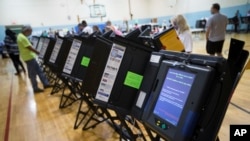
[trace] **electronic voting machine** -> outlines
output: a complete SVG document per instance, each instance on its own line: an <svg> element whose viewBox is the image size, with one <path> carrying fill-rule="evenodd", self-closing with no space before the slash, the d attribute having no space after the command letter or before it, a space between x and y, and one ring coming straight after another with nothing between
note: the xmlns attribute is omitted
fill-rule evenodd
<svg viewBox="0 0 250 141"><path fill-rule="evenodd" d="M42 60L43 62L43 64L47 64L49 60L49 56L50 57L56 41L54 40L56 39L50 38L42 38L41 36L41 39L38 44L39 44L39 48L41 45L39 56L38 54L38 58ZM40 41L42 42L40 45Z"/></svg>
<svg viewBox="0 0 250 141"><path fill-rule="evenodd" d="M152 53L151 57L144 76L144 79L137 95L138 95L131 112L132 116L140 120L150 129L163 138L169 141L188 141L190 140L205 141L217 140L217 135L219 130L232 94L236 80L231 74L236 70L230 69L230 61L220 57L215 57L166 51L161 51ZM242 50L240 55L244 58L237 64L241 64L241 69L243 64L245 64L247 54ZM239 74L242 70L237 70Z"/></svg>
<svg viewBox="0 0 250 141"><path fill-rule="evenodd" d="M50 56L48 64L51 69L54 73L61 74L62 70L63 70L64 66L65 63L71 46L73 41L72 40L71 38L64 38L58 37L60 38L57 38L56 42ZM40 39L41 41L41 38Z"/></svg>

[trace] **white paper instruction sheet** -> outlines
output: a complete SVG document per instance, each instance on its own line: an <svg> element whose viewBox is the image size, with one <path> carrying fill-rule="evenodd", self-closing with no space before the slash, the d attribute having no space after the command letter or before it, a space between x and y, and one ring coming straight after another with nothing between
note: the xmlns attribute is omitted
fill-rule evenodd
<svg viewBox="0 0 250 141"><path fill-rule="evenodd" d="M56 60L59 52L63 42L63 40L59 38L56 40L56 42L50 57L49 62L54 63L55 63Z"/></svg>
<svg viewBox="0 0 250 141"><path fill-rule="evenodd" d="M74 39L71 47L66 61L64 67L63 72L69 74L71 74L72 71L74 66L75 62L76 59L80 48L82 43L82 41L75 39Z"/></svg>
<svg viewBox="0 0 250 141"><path fill-rule="evenodd" d="M96 99L106 102L108 102L113 86L122 61L126 48L122 46L117 44L113 44L105 69L96 95Z"/></svg>
<svg viewBox="0 0 250 141"><path fill-rule="evenodd" d="M44 56L47 50L50 40L47 38L45 39L44 40L42 47L40 51L39 58L44 58Z"/></svg>

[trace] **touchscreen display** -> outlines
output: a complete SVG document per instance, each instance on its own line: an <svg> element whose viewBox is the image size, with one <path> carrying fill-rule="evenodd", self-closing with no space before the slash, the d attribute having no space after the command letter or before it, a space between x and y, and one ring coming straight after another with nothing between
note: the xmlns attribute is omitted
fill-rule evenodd
<svg viewBox="0 0 250 141"><path fill-rule="evenodd" d="M157 101L154 110L154 114L158 116L164 120L174 125L175 126L178 124L181 114L184 108L185 104L190 92L192 86L196 75L192 73L181 70L173 69L171 67L168 71L161 90Z"/></svg>

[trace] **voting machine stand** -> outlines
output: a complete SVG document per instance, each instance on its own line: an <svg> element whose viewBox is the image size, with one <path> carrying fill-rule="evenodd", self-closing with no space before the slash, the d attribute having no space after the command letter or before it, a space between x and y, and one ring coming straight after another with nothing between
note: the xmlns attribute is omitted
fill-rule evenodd
<svg viewBox="0 0 250 141"><path fill-rule="evenodd" d="M41 53L38 56L38 60L40 64L40 65L43 69L44 72L50 83L51 84L55 83L55 84L52 90L52 92L53 94L56 88L56 91L59 91L60 89L65 87L64 83L60 83L61 80L58 76L58 73L55 68L57 68L53 66L55 65L51 65L55 62L50 62L52 57L53 59L53 56L55 60L55 50L58 51L56 56L56 58L59 53L58 47L58 42L62 41L60 40L62 39L58 39L57 42L53 39L51 38L39 37L41 38L35 37L31 38L36 45L33 46ZM61 43L59 46L60 47L61 47ZM59 85L60 84L60 87Z"/></svg>
<svg viewBox="0 0 250 141"><path fill-rule="evenodd" d="M81 91L83 74L84 74L85 68L73 64L78 64L85 67L88 63L92 50L93 50L91 45L95 38L88 38L76 37L74 38L58 38L53 48L50 48L50 52L47 47L51 46L46 38L42 38L40 44L38 45L40 49L41 54L39 56L39 60L42 62L43 66L48 66L54 76L55 80L55 84L51 94L58 93L61 89L62 93L59 108L64 108L72 104L79 99ZM98 111L100 116L103 116L103 111L102 113ZM52 55L45 55L49 52ZM47 75L51 72L46 71ZM79 74L78 71L84 72ZM91 126L93 127L97 125L97 124ZM89 102L88 105L92 105ZM51 57L48 59L47 56ZM93 116L92 114L92 119L94 119ZM90 123L88 123L88 121L86 125ZM84 42L84 44L81 43ZM86 128L86 126L83 127Z"/></svg>
<svg viewBox="0 0 250 141"><path fill-rule="evenodd" d="M227 60L222 58L191 54L164 51L152 53L149 64L146 69L144 80L138 93L137 99L132 109L131 115L144 123L147 132L151 140L158 140L162 138L169 141L180 140L192 140L203 141L220 140L217 136L219 130L234 90L239 80L249 53L242 49L245 43L236 39L231 39L229 55ZM174 101L178 98L178 92L182 92L185 94L179 102ZM173 88L178 86L178 90Z"/></svg>
<svg viewBox="0 0 250 141"><path fill-rule="evenodd" d="M55 45L53 49L47 65L48 65L51 71L54 75L54 85L51 92L52 95L59 92L61 90L67 89L66 88L66 86L64 78L61 77L61 73L63 68L66 61L66 57L68 54L72 43L72 39L68 38L64 38L60 37L58 38L57 39Z"/></svg>
<svg viewBox="0 0 250 141"><path fill-rule="evenodd" d="M47 38L35 36L32 36L31 42L33 47L41 53L38 57L38 62L40 66L43 70L51 85L52 83L53 85L55 78L54 74L49 70L51 69L47 66L47 62L50 55L54 47L55 43L55 39L51 38Z"/></svg>
<svg viewBox="0 0 250 141"><path fill-rule="evenodd" d="M79 60L83 60L82 59L84 52L86 52L86 48L88 47L86 40L89 38L75 37L73 38L73 42L71 46L68 54L66 58L67 58L65 63L61 74L61 78L64 82L66 86L61 96L60 104L59 108L64 108L71 105L72 104L81 99L81 95L82 91L81 92L82 82L82 77L80 77L81 74L85 74L84 70L80 70L79 65L80 67L81 63ZM69 93L65 93L66 87L71 91ZM84 56L85 58L89 57L88 58L91 56ZM77 72L79 71L83 71L81 73ZM79 57L80 55L80 59ZM78 78L77 76L78 74Z"/></svg>
<svg viewBox="0 0 250 141"><path fill-rule="evenodd" d="M79 91L81 87L81 81L72 77L72 71L75 65L75 61L78 54L82 46L82 39L74 37L69 39L72 41L71 46L67 47L69 48L69 52L68 52L66 57L65 55L66 60L62 68L62 70L60 74L59 75L62 81L64 82L65 86L63 89L63 93L62 91L59 107L60 108L65 108L71 105L78 100L79 100L80 91Z"/></svg>
<svg viewBox="0 0 250 141"><path fill-rule="evenodd" d="M62 91L61 99L60 101L59 108L64 108L69 106L75 102L79 100L80 100L80 104L79 109L81 110L83 102L87 103L88 107L87 111L82 112L78 112L76 119L76 121L74 127L75 129L82 123L85 118L85 122L86 121L84 125L83 130L86 130L90 128L93 128L100 123L109 119L109 114L105 109L101 109L97 106L93 104L90 96L86 93L84 93L82 88L83 82L87 69L93 50L93 44L95 41L95 37L93 37L94 34L91 35L86 37L73 37L71 46L68 46L69 50L64 66L62 68L61 75L59 76L65 85ZM84 117L80 118L80 113ZM91 121L95 121L97 123L92 124L93 122ZM68 90L69 88L69 94L68 92L67 94Z"/></svg>
<svg viewBox="0 0 250 141"><path fill-rule="evenodd" d="M175 29L169 29L160 34L156 35L152 40L154 47L144 45L142 41L139 45L137 41L119 37L114 38L114 43L110 52L110 56L109 57L98 88L95 98L95 103L102 106L106 107L115 111L119 118L121 122L121 127L126 129L128 136L123 136L124 134L120 136L130 140L136 140L137 136L142 136L143 140L145 138L143 134L134 134L128 127L128 119L130 112L138 91L144 78L145 74L145 68L150 58L151 52L154 50L158 50L164 46L166 48L170 50L182 51L184 48L177 35ZM135 127L142 133L140 127L136 123ZM139 32L134 31L135 35ZM151 73L147 75L152 75Z"/></svg>
<svg viewBox="0 0 250 141"><path fill-rule="evenodd" d="M97 104L93 103L95 91L97 91L97 87L101 79L105 66L107 62L112 45L112 42L102 37L97 37L93 47L94 48L92 56L90 60L86 74L83 80L83 84L82 91L85 92L81 96L81 100L77 114L75 123L74 128L78 128L83 121L86 121L83 128L81 129L86 130L90 128L94 128L97 125L105 121L111 125L115 130L116 132L120 133L119 126L118 124L120 121L117 116L111 116L111 115L107 109ZM82 106L83 102L87 103L88 107L88 110L83 111Z"/></svg>
<svg viewBox="0 0 250 141"><path fill-rule="evenodd" d="M144 136L141 130L136 121L131 123L132 120L128 120L128 115L136 93L139 86L143 78L144 69L149 59L152 49L138 44L120 36L116 36L113 41L113 44L107 43L108 47L104 49L105 45L102 45L103 52L101 49L102 56L93 54L90 64L89 69L93 69L95 66L95 73L91 80L85 85L82 86L87 88L85 89L92 94L95 98L94 102L101 107L113 110L116 114L120 122L119 128L119 132L122 138L133 140L137 137ZM130 128L129 128L128 124L134 125L140 133L134 134ZM91 74L86 76L91 78ZM93 64L99 64L94 66ZM106 54L103 53L106 52Z"/></svg>
<svg viewBox="0 0 250 141"><path fill-rule="evenodd" d="M81 86L83 82L84 78L93 50L93 44L95 41L95 33L92 34L88 36L78 36L74 37L73 43L67 58L66 64L65 64L61 75L67 78L68 82L72 82L70 83L72 84L67 86L72 88L69 89L72 89L71 93L67 94L63 93L61 98L60 107L64 107L70 105L80 99L81 99L83 91L82 90ZM66 105L65 105L68 101L70 103ZM78 46L78 47L75 46L79 45ZM73 86L77 85L76 86L76 87Z"/></svg>
<svg viewBox="0 0 250 141"><path fill-rule="evenodd" d="M103 48L95 58L93 54L90 64L89 69L95 71L94 75L90 74L86 76L93 79L88 79L87 83L83 85L84 90L90 94L94 94L95 99L94 102L102 107L114 110L117 116L121 123L119 127L121 137L126 139L135 140L135 137L142 136L144 137L139 126L136 123L136 127L140 132L140 134L133 134L133 133L128 126L131 120L129 120L128 115L131 108L137 92L143 78L144 70L150 57L151 52L155 49L161 48L162 44L159 45L155 48L151 48L142 44L138 44L137 40L131 40L117 36L113 39L113 43L112 47L108 47L107 49ZM158 36L155 40L161 39L161 41L166 41L161 38L166 33L170 34L168 33L173 30L169 30ZM137 30L133 32L139 35ZM134 37L130 34L127 38L129 38L129 36ZM92 67L92 63L95 64ZM107 52L105 55L105 51ZM122 129L126 129L126 131Z"/></svg>
<svg viewBox="0 0 250 141"><path fill-rule="evenodd" d="M81 89L83 81L84 76L86 73L88 63L92 54L93 49L92 44L94 43L95 39L94 34L91 34L91 35L83 37L74 37L72 45L68 55L61 75L68 82L65 82L67 86L70 90L70 94L62 93L61 97L60 106L61 108L66 107L72 104L78 100L81 99L82 91Z"/></svg>
<svg viewBox="0 0 250 141"><path fill-rule="evenodd" d="M45 74L48 79L51 85L52 84L55 82L54 75L50 69L47 64L48 64L49 58L51 55L53 49L55 45L55 39L51 38L45 38L41 37L41 41L43 41L42 46L41 44L40 54L38 56L39 61L42 68L45 73ZM38 44L40 45L40 40Z"/></svg>
<svg viewBox="0 0 250 141"><path fill-rule="evenodd" d="M97 37L97 38L94 42L90 42L89 46L85 53L85 56L84 53L80 56L80 61L79 67L84 67L82 68L77 68L82 70L83 73L74 74L79 76L81 74L82 76L83 83L82 87L81 92L80 102L76 118L74 126L74 129L76 129L85 121L84 125L82 129L83 130L87 130L91 128L93 128L99 124L105 121L110 120L110 122L107 122L113 127L114 123L110 114L108 110L99 106L98 105L93 103L93 95L91 94L93 86L94 88L97 85L93 85L93 82L96 83L96 80L99 74L100 76L102 72L102 69L100 68L104 68L111 46L112 45L110 41L102 37ZM87 110L82 110L82 106L84 102L87 104L88 108ZM92 55L87 55L88 53L87 52Z"/></svg>
<svg viewBox="0 0 250 141"><path fill-rule="evenodd" d="M65 38L60 38L56 41L48 38L40 37L42 38L36 37L32 37L34 46L40 53L38 57L39 61L45 72L46 76L53 76L55 83L54 87L51 93L53 94L58 92L62 89L62 94L59 106L59 108L64 108L72 104L79 99L81 91L82 83L86 69L88 66L93 49L92 45L96 39L93 35L83 37ZM102 122L107 120L107 117L109 117L109 113L104 110L102 111L95 106L88 100L87 101L88 105L92 107L92 111L94 111L94 113L98 113L98 118L94 117L96 114L88 115L91 111L89 107L85 115L91 116L87 120L86 124L84 125L83 129L87 129L95 127L98 124ZM88 127L90 120L94 120L98 122ZM102 120L97 119L105 116L105 111L108 116ZM90 97L86 96L85 101ZM61 57L66 59L60 59ZM81 106L83 101L81 101Z"/></svg>

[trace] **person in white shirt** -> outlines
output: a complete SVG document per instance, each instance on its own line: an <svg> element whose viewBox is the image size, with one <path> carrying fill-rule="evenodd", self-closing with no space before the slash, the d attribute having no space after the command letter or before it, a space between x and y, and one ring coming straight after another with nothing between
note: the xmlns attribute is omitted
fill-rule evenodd
<svg viewBox="0 0 250 141"><path fill-rule="evenodd" d="M179 15L175 16L172 20L172 24L175 28L178 34L179 38L183 44L185 49L186 54L187 53L191 53L193 48L193 44L192 35L190 31L190 29L186 21L186 20L183 15Z"/></svg>
<svg viewBox="0 0 250 141"><path fill-rule="evenodd" d="M88 34L89 35L93 33L93 31L92 27L88 26L87 22L84 20L82 22L83 29L82 32Z"/></svg>

